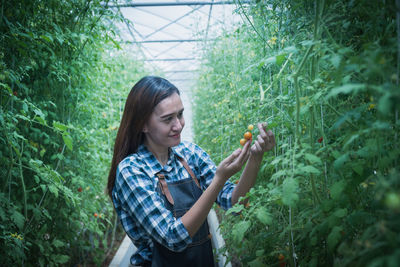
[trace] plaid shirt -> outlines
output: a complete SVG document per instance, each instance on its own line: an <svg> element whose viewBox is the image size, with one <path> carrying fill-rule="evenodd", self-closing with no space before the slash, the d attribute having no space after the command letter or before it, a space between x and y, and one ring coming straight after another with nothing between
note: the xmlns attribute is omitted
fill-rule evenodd
<svg viewBox="0 0 400 267"><path fill-rule="evenodd" d="M173 214L164 206L163 201L156 190L158 181L156 173L162 171L168 181L176 181L191 177L175 155L177 155L185 159L197 178L203 190L209 186L215 174L216 166L207 153L194 143L184 142L170 149L169 158L164 168L149 150L144 145L140 145L137 152L128 156L118 164L115 183L112 194L113 202L118 215L126 232L138 249L131 259L131 264L140 264L146 260L151 260L152 238L161 244L174 251L182 251L191 243L191 239L180 218L174 218ZM231 206L231 197L235 185L227 181L217 198L217 203L223 208L228 210Z"/></svg>

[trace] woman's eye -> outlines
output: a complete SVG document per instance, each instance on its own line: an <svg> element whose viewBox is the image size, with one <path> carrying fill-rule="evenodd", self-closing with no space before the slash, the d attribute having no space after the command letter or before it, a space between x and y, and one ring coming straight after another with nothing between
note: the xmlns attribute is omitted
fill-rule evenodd
<svg viewBox="0 0 400 267"><path fill-rule="evenodd" d="M181 113L178 113L178 118L181 118L183 116L183 112L179 112Z"/></svg>

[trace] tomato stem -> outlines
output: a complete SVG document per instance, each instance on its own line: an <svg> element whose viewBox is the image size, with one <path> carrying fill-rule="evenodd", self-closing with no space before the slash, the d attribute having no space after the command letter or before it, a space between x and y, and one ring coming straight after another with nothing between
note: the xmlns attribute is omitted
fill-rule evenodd
<svg viewBox="0 0 400 267"><path fill-rule="evenodd" d="M22 168L22 164L21 159L23 153L24 145L24 140L22 140L21 145L21 153L18 159L19 170L20 172L20 176L22 187L23 194L24 208L24 218L25 216L24 225L27 220L27 203L26 188L25 184L24 179Z"/></svg>

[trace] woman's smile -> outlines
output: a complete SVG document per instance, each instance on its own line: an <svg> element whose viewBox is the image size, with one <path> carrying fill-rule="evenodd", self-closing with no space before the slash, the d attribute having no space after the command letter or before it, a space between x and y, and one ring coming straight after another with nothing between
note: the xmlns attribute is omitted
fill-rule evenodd
<svg viewBox="0 0 400 267"><path fill-rule="evenodd" d="M176 139L180 138L180 132L175 134L174 134L169 137L171 137Z"/></svg>

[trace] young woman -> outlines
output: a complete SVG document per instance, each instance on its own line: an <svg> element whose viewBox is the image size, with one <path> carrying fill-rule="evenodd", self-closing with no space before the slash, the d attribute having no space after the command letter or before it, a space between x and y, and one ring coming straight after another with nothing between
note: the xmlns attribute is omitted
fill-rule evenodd
<svg viewBox="0 0 400 267"><path fill-rule="evenodd" d="M137 248L136 252L131 258L131 264L143 266L214 266L214 261L206 217L215 201L224 209L228 209L237 202L240 197L245 195L254 184L264 153L274 147L275 141L273 133L265 130L265 125L259 124L260 133L251 146L251 141L235 151L216 167L208 155L197 145L187 142L181 142L181 132L185 124L183 113L184 109L178 88L161 77L147 76L135 84L128 96L114 146L114 153L110 170L107 189L124 229ZM237 185L233 184L227 180L240 170L246 162L246 166Z"/></svg>

